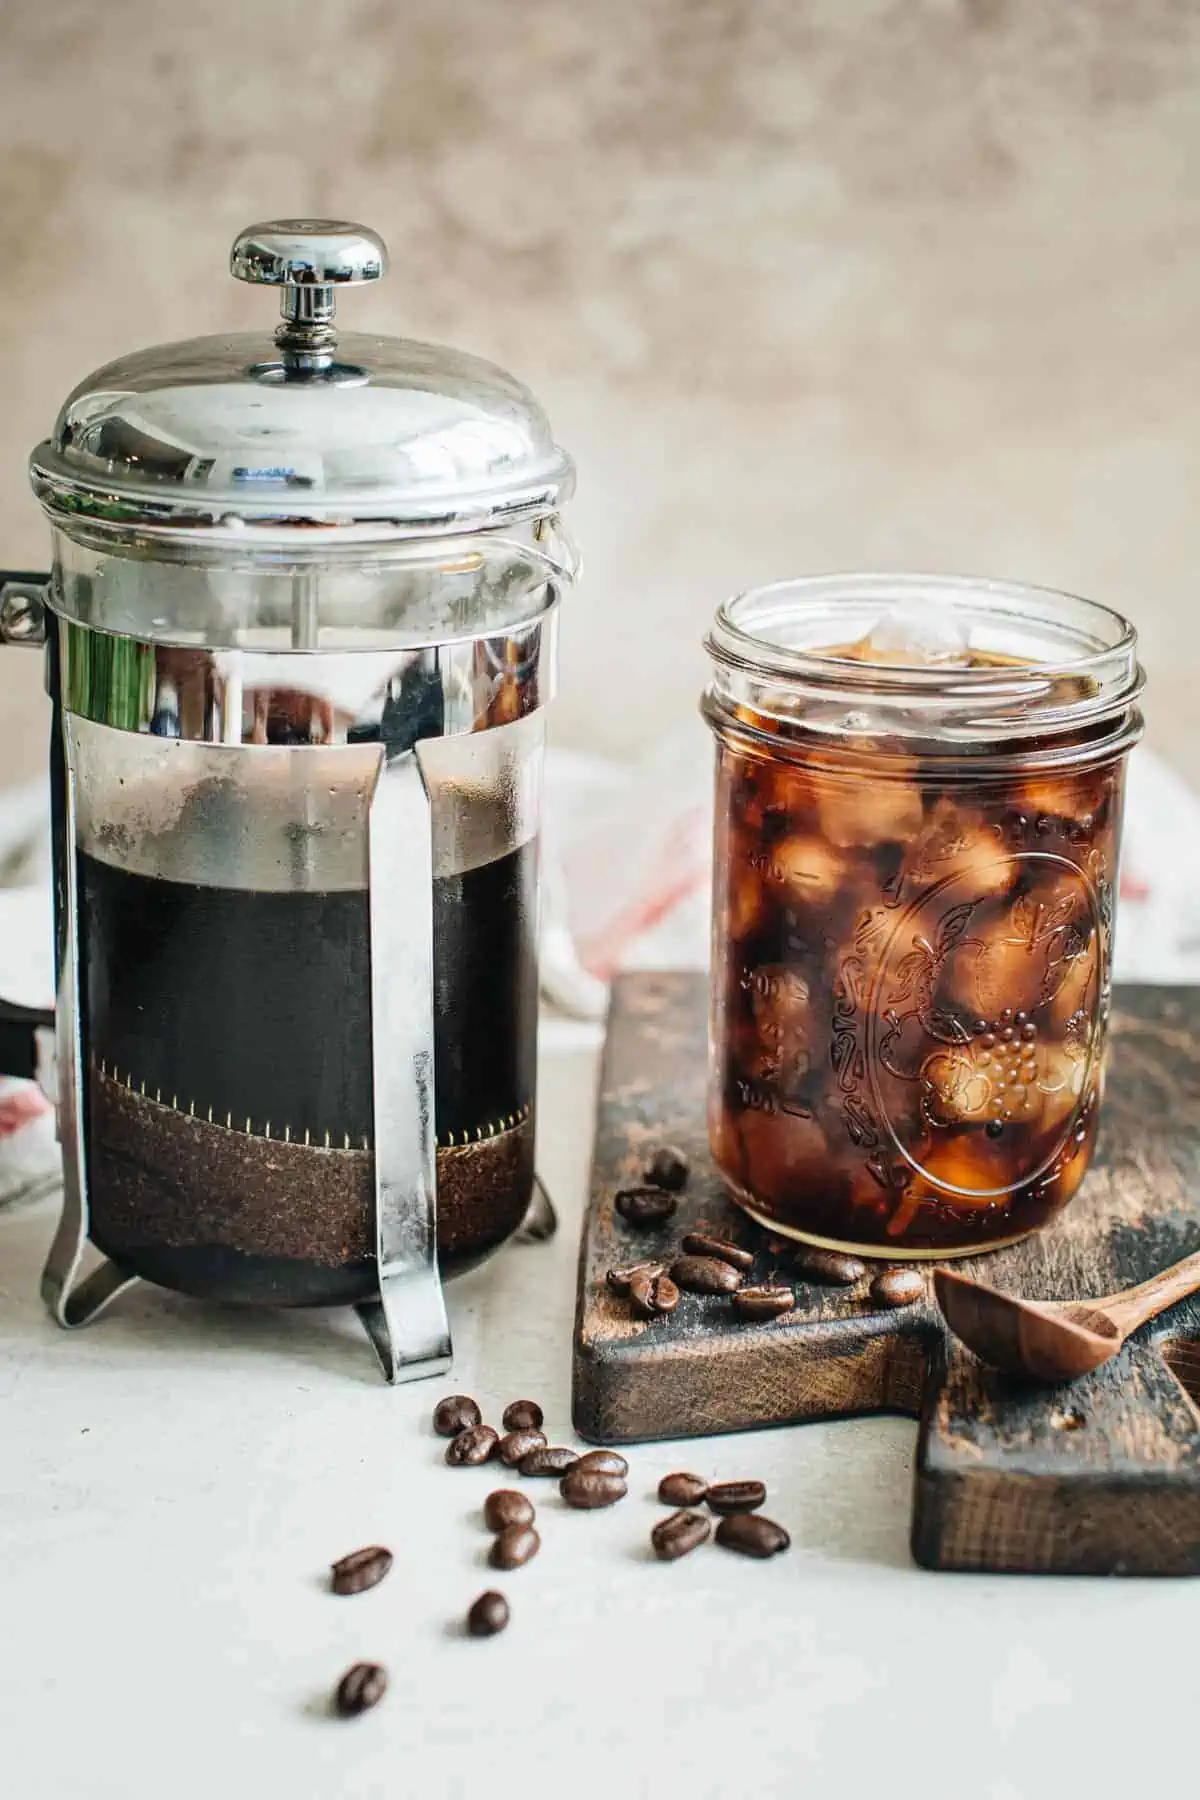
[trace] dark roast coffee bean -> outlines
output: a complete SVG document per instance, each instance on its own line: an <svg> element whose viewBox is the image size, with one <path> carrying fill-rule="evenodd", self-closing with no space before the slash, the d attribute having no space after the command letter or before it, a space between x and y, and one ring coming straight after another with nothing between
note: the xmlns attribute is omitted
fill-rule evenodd
<svg viewBox="0 0 1200 1800"><path fill-rule="evenodd" d="M796 1303L793 1289L779 1285L763 1285L743 1288L732 1295L732 1305L737 1316L750 1322L768 1321L782 1316L794 1309Z"/></svg>
<svg viewBox="0 0 1200 1800"><path fill-rule="evenodd" d="M530 1400L519 1400L511 1403L503 1412L502 1423L506 1433L527 1429L540 1430L544 1422L543 1411L537 1403Z"/></svg>
<svg viewBox="0 0 1200 1800"><path fill-rule="evenodd" d="M669 1275L661 1273L654 1276L636 1275L629 1287L630 1307L636 1317L653 1318L669 1315L677 1308L680 1298L679 1288Z"/></svg>
<svg viewBox="0 0 1200 1800"><path fill-rule="evenodd" d="M730 1293L741 1285L742 1277L740 1272L728 1263L713 1257L686 1255L676 1259L670 1270L671 1278L682 1288L693 1293L711 1295Z"/></svg>
<svg viewBox="0 0 1200 1800"><path fill-rule="evenodd" d="M477 1424L454 1437L448 1445L445 1457L446 1462L452 1466L465 1465L475 1466L486 1462L494 1454L498 1441L498 1435L494 1429L482 1424Z"/></svg>
<svg viewBox="0 0 1200 1800"><path fill-rule="evenodd" d="M489 1637L503 1631L509 1622L509 1606L504 1596L493 1590L481 1594L472 1605L467 1616L467 1627L470 1635L479 1638Z"/></svg>
<svg viewBox="0 0 1200 1800"><path fill-rule="evenodd" d="M433 1415L433 1426L437 1434L446 1437L453 1437L457 1434L481 1423L482 1415L477 1403L469 1396L453 1395L445 1398L438 1403Z"/></svg>
<svg viewBox="0 0 1200 1800"><path fill-rule="evenodd" d="M535 1509L526 1496L514 1490L502 1489L489 1494L484 1504L484 1519L489 1529L496 1533L510 1527L533 1524Z"/></svg>
<svg viewBox="0 0 1200 1800"><path fill-rule="evenodd" d="M644 1178L648 1183L673 1193L682 1190L687 1183L689 1172L689 1162L685 1154L674 1146L666 1145L655 1150L645 1167Z"/></svg>
<svg viewBox="0 0 1200 1800"><path fill-rule="evenodd" d="M695 1511L679 1510L664 1518L651 1531L651 1542L656 1556L661 1560L676 1560L708 1540L712 1530L711 1522L703 1515Z"/></svg>
<svg viewBox="0 0 1200 1800"><path fill-rule="evenodd" d="M626 1223L636 1227L648 1227L662 1225L674 1215L678 1202L675 1195L658 1187L647 1186L621 1190L616 1194L614 1203L616 1211Z"/></svg>
<svg viewBox="0 0 1200 1800"><path fill-rule="evenodd" d="M359 1549L336 1562L331 1566L331 1586L334 1593L340 1595L354 1595L371 1589L385 1578L393 1563L392 1552L381 1545Z"/></svg>
<svg viewBox="0 0 1200 1800"><path fill-rule="evenodd" d="M663 1273L666 1266L664 1261L649 1259L637 1263L609 1268L606 1277L607 1285L616 1293L627 1294L633 1281L639 1277L653 1278Z"/></svg>
<svg viewBox="0 0 1200 1800"><path fill-rule="evenodd" d="M575 1465L576 1470L592 1469L619 1476L623 1478L627 1476L629 1466L627 1460L617 1452L609 1449L596 1449L581 1454Z"/></svg>
<svg viewBox="0 0 1200 1800"><path fill-rule="evenodd" d="M578 1459L577 1453L565 1447L544 1447L532 1450L519 1465L520 1473L527 1477L561 1477L573 1468Z"/></svg>
<svg viewBox="0 0 1200 1800"><path fill-rule="evenodd" d="M869 1291L870 1300L877 1305L888 1308L900 1308L912 1305L923 1298L925 1291L924 1279L915 1269L891 1268L878 1274L872 1282Z"/></svg>
<svg viewBox="0 0 1200 1800"><path fill-rule="evenodd" d="M489 1563L497 1569L511 1570L522 1566L533 1558L540 1548L540 1536L531 1524L513 1524L500 1531L493 1542L489 1556Z"/></svg>
<svg viewBox="0 0 1200 1800"><path fill-rule="evenodd" d="M711 1485L707 1490L706 1499L711 1511L722 1514L749 1513L762 1506L766 1497L766 1488L760 1480L744 1479Z"/></svg>
<svg viewBox="0 0 1200 1800"><path fill-rule="evenodd" d="M715 1536L718 1544L747 1556L764 1559L785 1551L790 1545L790 1536L782 1527L758 1513L735 1513L720 1519Z"/></svg>
<svg viewBox="0 0 1200 1800"><path fill-rule="evenodd" d="M841 1286L852 1286L859 1282L866 1273L866 1265L856 1257L812 1246L802 1246L794 1253L793 1266L796 1271L819 1283Z"/></svg>
<svg viewBox="0 0 1200 1800"><path fill-rule="evenodd" d="M560 1493L566 1502L577 1509L590 1510L609 1506L625 1497L627 1490L626 1483L619 1475L600 1469L575 1467L560 1482Z"/></svg>
<svg viewBox="0 0 1200 1800"><path fill-rule="evenodd" d="M717 1258L744 1272L753 1268L754 1256L752 1252L728 1241L701 1232L691 1232L684 1235L682 1245L684 1251L702 1257Z"/></svg>
<svg viewBox="0 0 1200 1800"><path fill-rule="evenodd" d="M353 1665L342 1677L335 1694L334 1703L337 1714L342 1717L358 1716L376 1705L386 1692L388 1681L387 1671L382 1665L364 1662Z"/></svg>
<svg viewBox="0 0 1200 1800"><path fill-rule="evenodd" d="M676 1472L663 1477L659 1484L658 1497L663 1503L676 1507L692 1507L700 1504L706 1496L708 1485L704 1479L692 1473Z"/></svg>
<svg viewBox="0 0 1200 1800"><path fill-rule="evenodd" d="M532 1451L546 1446L547 1441L545 1436L541 1431L533 1429L512 1430L498 1442L496 1453L500 1460L510 1467L515 1467Z"/></svg>

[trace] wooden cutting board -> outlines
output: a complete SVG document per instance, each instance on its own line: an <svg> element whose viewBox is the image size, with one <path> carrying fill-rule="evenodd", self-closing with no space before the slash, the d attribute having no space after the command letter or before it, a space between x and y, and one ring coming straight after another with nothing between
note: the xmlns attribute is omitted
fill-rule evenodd
<svg viewBox="0 0 1200 1800"><path fill-rule="evenodd" d="M617 980L600 1089L591 1199L583 1231L574 1353L574 1421L584 1439L611 1444L707 1434L884 1411L920 1419L912 1536L915 1560L935 1569L1144 1574L1200 1574L1200 1414L1189 1393L1200 1399L1200 1295L1142 1329L1110 1364L1065 1388L1030 1388L984 1369L946 1334L931 1299L898 1313L873 1311L864 1292L798 1284L796 1312L767 1326L738 1324L726 1301L686 1295L672 1317L643 1324L604 1284L607 1268L676 1244L686 1229L709 1229L755 1249L758 1281L787 1265L770 1238L729 1203L709 1155L705 1131L706 981L700 974L636 974ZM1200 1248L1200 990L1132 985L1116 990L1104 1116L1097 1158L1079 1196L1058 1224L1015 1247L956 1265L995 1284L1042 1299L1070 1299L1121 1288ZM659 1237L629 1228L613 1211L612 1194L640 1177L648 1146L676 1142L691 1158L692 1175L676 1217Z"/></svg>

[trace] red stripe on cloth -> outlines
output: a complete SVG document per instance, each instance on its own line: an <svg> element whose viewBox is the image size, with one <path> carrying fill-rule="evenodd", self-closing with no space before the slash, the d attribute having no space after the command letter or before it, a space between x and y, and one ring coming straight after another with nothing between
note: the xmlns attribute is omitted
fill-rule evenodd
<svg viewBox="0 0 1200 1800"><path fill-rule="evenodd" d="M11 1136L51 1110L50 1104L40 1090L31 1082L0 1096L0 1140Z"/></svg>

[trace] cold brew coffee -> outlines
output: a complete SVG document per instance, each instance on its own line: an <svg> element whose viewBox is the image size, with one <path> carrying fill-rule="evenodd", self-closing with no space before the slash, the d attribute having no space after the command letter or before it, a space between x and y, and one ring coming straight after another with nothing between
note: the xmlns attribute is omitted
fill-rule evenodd
<svg viewBox="0 0 1200 1800"><path fill-rule="evenodd" d="M1012 652L973 648L908 671L893 647L835 640L798 656L794 682L715 683L705 708L718 736L709 1128L715 1157L737 1200L770 1227L826 1245L896 1256L944 1256L994 1248L1044 1226L1079 1189L1096 1137L1102 1081L1125 752L1139 723L1128 702L1106 717L1085 670L1044 676Z"/></svg>

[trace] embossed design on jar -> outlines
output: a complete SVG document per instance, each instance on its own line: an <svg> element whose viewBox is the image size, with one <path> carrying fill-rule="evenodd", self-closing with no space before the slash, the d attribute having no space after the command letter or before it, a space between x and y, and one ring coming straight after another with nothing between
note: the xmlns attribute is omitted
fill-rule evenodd
<svg viewBox="0 0 1200 1800"><path fill-rule="evenodd" d="M1104 895L1077 864L1050 852L1030 851L999 857L947 876L914 899L886 938L865 987L856 1046L865 1065L872 1127L886 1138L889 1185L901 1188L890 1167L894 1154L938 1193L976 1207L998 1201L1046 1173L1055 1164L1076 1129L1103 1040L1104 998L1101 971L1108 957Z"/></svg>

